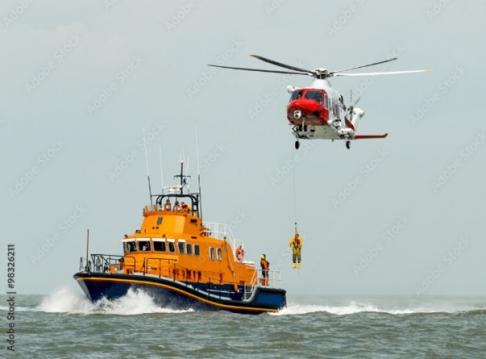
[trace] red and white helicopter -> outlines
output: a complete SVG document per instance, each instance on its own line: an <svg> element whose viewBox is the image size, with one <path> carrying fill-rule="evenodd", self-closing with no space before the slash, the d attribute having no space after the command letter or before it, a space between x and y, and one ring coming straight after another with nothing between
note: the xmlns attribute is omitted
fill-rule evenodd
<svg viewBox="0 0 486 359"><path fill-rule="evenodd" d="M292 71L273 70L215 65L211 64L207 66L229 69L283 74L290 75L301 75L310 76L315 78L310 87L300 88L289 85L287 89L291 95L287 108L287 119L292 127L292 131L296 139L295 146L297 150L300 145L299 139L312 139L345 140L348 150L352 140L380 138L385 138L389 134L356 134L358 121L363 117L365 112L359 108L355 107L359 100L346 107L343 96L331 86L327 79L332 77L345 76L350 77L407 74L424 72L424 70L354 73L346 73L349 71L382 64L397 60L397 57L356 67L335 71L330 71L325 68L318 68L311 70L285 64L257 55L250 55L260 60Z"/></svg>

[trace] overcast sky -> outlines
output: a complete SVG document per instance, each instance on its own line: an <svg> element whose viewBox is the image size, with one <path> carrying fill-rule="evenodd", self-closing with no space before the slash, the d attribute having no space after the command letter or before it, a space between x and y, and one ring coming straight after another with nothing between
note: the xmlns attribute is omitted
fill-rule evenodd
<svg viewBox="0 0 486 359"><path fill-rule="evenodd" d="M145 128L153 185L160 188L159 145L163 150L163 170L168 181L183 153L189 159L191 171L196 171L195 128L199 136L205 220L230 223L236 236L245 243L249 260L265 251L273 268L281 267L282 285L292 294L423 294L486 295L485 273L486 123L484 118L485 2L478 1L461 2L452 0L410 1L244 1L238 3L225 1L57 1L7 0L0 2L0 131L2 244L15 243L17 251L17 287L20 293L49 293L59 287L76 285L72 277L84 252L86 227L91 228L93 252L120 254L122 234L133 232L140 225L142 210L148 199L142 139ZM430 69L426 74L373 78L337 78L331 82L347 99L352 88L366 114L360 124L359 133L391 133L386 140L354 142L349 152L342 142L306 141L296 154L286 117L287 85L307 86L311 78L208 69L207 63L272 68L247 55L255 53L295 65L341 69L396 56L399 60L372 70ZM302 270L291 270L288 243L296 212L304 242ZM293 199L295 174L297 206ZM5 269L5 254L0 263Z"/></svg>

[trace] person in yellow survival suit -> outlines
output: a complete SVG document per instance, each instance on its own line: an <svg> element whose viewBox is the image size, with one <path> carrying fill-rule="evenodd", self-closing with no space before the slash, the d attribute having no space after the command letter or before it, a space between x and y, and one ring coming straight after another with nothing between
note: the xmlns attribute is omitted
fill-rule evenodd
<svg viewBox="0 0 486 359"><path fill-rule="evenodd" d="M268 279L269 275L269 271L270 263L266 258L266 255L264 254L263 253L260 257L260 263L262 272L262 276L261 283L263 286L267 286L269 281Z"/></svg>
<svg viewBox="0 0 486 359"><path fill-rule="evenodd" d="M296 268L300 267L301 259L301 252L303 243L303 239L299 234L296 228L294 236L289 240L289 242L292 252L292 268Z"/></svg>

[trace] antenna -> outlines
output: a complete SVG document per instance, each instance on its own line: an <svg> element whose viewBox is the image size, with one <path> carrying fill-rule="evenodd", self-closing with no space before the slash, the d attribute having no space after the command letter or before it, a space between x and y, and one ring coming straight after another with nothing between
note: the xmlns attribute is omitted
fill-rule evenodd
<svg viewBox="0 0 486 359"><path fill-rule="evenodd" d="M87 229L87 233L86 250L86 262L85 271L88 272L89 270L89 258L88 260L89 254L89 229Z"/></svg>
<svg viewBox="0 0 486 359"><path fill-rule="evenodd" d="M198 131L196 126L195 128L195 132L196 152L196 157L197 171L198 181L199 201L199 214L202 222L203 215L202 206L202 199L201 182L200 165L199 154L199 150Z"/></svg>
<svg viewBox="0 0 486 359"><path fill-rule="evenodd" d="M152 206L152 199L151 184L149 171L149 167L148 154L146 140L145 134L145 130L143 129L142 128L143 136L143 142L145 155L146 169L147 178L148 184L149 193L150 203Z"/></svg>
<svg viewBox="0 0 486 359"><path fill-rule="evenodd" d="M160 171L161 189L161 193L164 194L164 184L163 169L162 152L162 146L160 143L159 148L159 163Z"/></svg>
<svg viewBox="0 0 486 359"><path fill-rule="evenodd" d="M188 157L185 162L186 164L185 169L186 173L190 173L190 164L189 157ZM185 183L188 187L188 191L190 191L190 184L186 181Z"/></svg>
<svg viewBox="0 0 486 359"><path fill-rule="evenodd" d="M183 194L183 190L185 181L184 174L184 161L183 159L180 163L180 193Z"/></svg>

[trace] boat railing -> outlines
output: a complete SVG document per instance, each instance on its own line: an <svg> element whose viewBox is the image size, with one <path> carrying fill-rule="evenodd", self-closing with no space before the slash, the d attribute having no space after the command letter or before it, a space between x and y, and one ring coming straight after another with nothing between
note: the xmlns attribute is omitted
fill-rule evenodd
<svg viewBox="0 0 486 359"><path fill-rule="evenodd" d="M142 270L143 275L149 274L153 274L154 272L158 273L159 278L165 277L166 278L172 278L174 281L176 275L175 266L176 260L167 258L152 258L148 257L150 258L145 258L143 263ZM156 266L152 266L151 263L156 263ZM171 261L173 265L171 267ZM166 263L168 265L162 265Z"/></svg>
<svg viewBox="0 0 486 359"><path fill-rule="evenodd" d="M259 272L259 284L263 287L277 287L280 285L281 281L281 274L280 270L267 270L265 271L261 269L257 272Z"/></svg>
<svg viewBox="0 0 486 359"><path fill-rule="evenodd" d="M142 267L142 274L145 275L149 274L156 275L160 278L164 277L164 278L181 281L180 279L193 281L197 282L202 280L202 271L183 266L177 263L177 260L173 259L155 258L145 258ZM220 272L209 271L205 270L204 275L209 281L209 283L220 283L223 279Z"/></svg>
<svg viewBox="0 0 486 359"><path fill-rule="evenodd" d="M258 272L255 270L251 279L249 285L245 285L244 288L243 298L245 301L249 301L252 298L256 288L258 287L258 280L257 275L258 277Z"/></svg>
<svg viewBox="0 0 486 359"><path fill-rule="evenodd" d="M80 260L80 272L109 273L122 271L131 274L156 277L168 279L201 292L201 289L197 288L193 284L201 281L203 272L177 264L177 260L168 258L157 258L145 257L142 262L138 262L134 256L126 255L128 256L101 254L91 254L91 259L87 264L83 263L83 259ZM243 300L250 301L253 297L258 287L263 287L276 286L280 280L280 271L274 270L268 271L268 275L264 278L262 270L255 270L249 282L243 286ZM222 273L218 272L204 271L204 279L208 281L209 287L206 292L215 297L224 298L229 298L231 291L217 287L211 287L211 283L217 285L223 283L223 278Z"/></svg>
<svg viewBox="0 0 486 359"><path fill-rule="evenodd" d="M201 235L206 236L210 236L215 238L222 239L226 240L233 239L233 235L230 228L227 224L211 222L204 222L203 225L204 229L201 231Z"/></svg>
<svg viewBox="0 0 486 359"><path fill-rule="evenodd" d="M82 257L80 259L80 271L91 272L107 272L111 270L119 270L123 262L123 256L119 255L97 254L91 254L91 260L89 260L85 264Z"/></svg>
<svg viewBox="0 0 486 359"><path fill-rule="evenodd" d="M176 259L170 258L145 257L142 262L138 262L134 256L126 255L127 256L103 254L91 254L91 259L86 266L81 257L80 264L80 271L105 273L110 272L117 272L123 270L129 274L155 275L161 278L171 279L175 281L185 280L200 281L203 274L201 271L182 266L178 264ZM223 279L220 272L205 271L204 274L205 278L211 283L220 283Z"/></svg>

